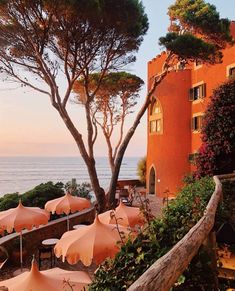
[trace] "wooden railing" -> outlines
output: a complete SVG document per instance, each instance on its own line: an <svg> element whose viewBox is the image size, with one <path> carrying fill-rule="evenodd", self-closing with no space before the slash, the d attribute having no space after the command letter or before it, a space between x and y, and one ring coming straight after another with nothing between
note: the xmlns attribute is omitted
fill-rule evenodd
<svg viewBox="0 0 235 291"><path fill-rule="evenodd" d="M198 251L199 247L209 238L209 240L214 239L211 235L211 231L214 225L215 219L215 214L219 203L222 198L222 187L219 176L214 176L215 190L207 206L203 216L198 222L171 250L158 260L136 281L129 287L128 291L146 291L150 290L167 291L172 287L179 277L185 270ZM228 179L235 178L235 174L228 176ZM223 175L221 178L225 180L227 176Z"/></svg>

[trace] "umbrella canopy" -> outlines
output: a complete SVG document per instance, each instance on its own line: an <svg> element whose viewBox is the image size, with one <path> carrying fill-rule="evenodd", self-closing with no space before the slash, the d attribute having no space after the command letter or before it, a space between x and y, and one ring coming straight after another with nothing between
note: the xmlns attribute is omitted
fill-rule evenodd
<svg viewBox="0 0 235 291"><path fill-rule="evenodd" d="M72 286L74 291L78 291L83 290L82 288L91 283L91 279L87 273L80 271L66 271L59 268L54 268L49 270L43 271L39 271L36 263L33 259L31 270L29 272L25 272L18 276L4 281L0 282L0 285L8 287L9 291L40 291L44 290L57 291L67 290L65 282L66 281Z"/></svg>
<svg viewBox="0 0 235 291"><path fill-rule="evenodd" d="M47 224L50 216L49 213L44 210L37 207L26 207L22 205L21 201L19 201L19 205L15 208L12 208L8 210L0 212L0 229L3 229L10 233L15 229L16 232L20 232L24 229L26 229L31 230L34 226L37 227L43 224Z"/></svg>
<svg viewBox="0 0 235 291"><path fill-rule="evenodd" d="M21 202L22 201L19 201L19 205L15 208L0 212L0 229L4 229L5 230L9 233L13 231L14 228L16 232L20 232L20 251L21 257L20 255L21 271L22 269L22 263L23 265L22 256L22 230L25 229L31 230L34 227L38 227L38 226L43 224L47 224L50 216L48 212L37 207L24 207Z"/></svg>
<svg viewBox="0 0 235 291"><path fill-rule="evenodd" d="M71 213L85 209L90 207L91 205L90 201L84 198L72 196L70 193L66 193L63 197L57 198L47 202L45 205L45 209L53 214L55 213L60 214L64 213L68 215L71 211Z"/></svg>
<svg viewBox="0 0 235 291"><path fill-rule="evenodd" d="M63 197L57 198L47 202L45 205L45 209L53 214L55 213L60 214L64 213L67 214L67 230L69 230L69 215L70 211L71 213L85 209L91 207L91 205L90 201L84 198L72 196L70 193L66 193Z"/></svg>
<svg viewBox="0 0 235 291"><path fill-rule="evenodd" d="M138 224L140 225L144 223L144 218L139 208L137 207L132 207L126 206L121 200L119 206L115 209L114 213L118 224L128 227L128 226L133 227ZM111 212L114 210L110 210L103 213L99 215L99 218L101 222L108 224L114 224L117 222L116 221Z"/></svg>
<svg viewBox="0 0 235 291"><path fill-rule="evenodd" d="M74 264L81 260L85 266L89 266L92 262L93 259L96 264L102 263L101 262L108 257L114 257L121 247L116 243L121 240L119 233L117 230L116 226L112 225L103 224L97 216L94 221L94 223L88 226L64 233L62 237L56 245L54 249L55 255L58 257L62 256L62 260L65 261L65 257L70 264ZM129 233L127 229L123 227L119 227L119 230L125 233Z"/></svg>

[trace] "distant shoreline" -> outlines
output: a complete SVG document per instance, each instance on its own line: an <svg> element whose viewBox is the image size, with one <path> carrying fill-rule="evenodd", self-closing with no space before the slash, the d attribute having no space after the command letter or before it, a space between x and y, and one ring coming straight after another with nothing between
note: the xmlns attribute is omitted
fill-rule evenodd
<svg viewBox="0 0 235 291"><path fill-rule="evenodd" d="M77 183L90 182L86 167L81 157L62 157L48 156L50 157L42 156L14 156L7 157L0 157L0 197L6 194L18 192L21 194L32 189L39 184L48 182L48 181L65 183L69 181L73 178L76 178ZM119 179L136 179L137 175L136 171L138 162L141 157L124 157ZM110 171L107 157L97 157L96 160L97 169L100 181L102 187L106 188L109 184L111 173Z"/></svg>

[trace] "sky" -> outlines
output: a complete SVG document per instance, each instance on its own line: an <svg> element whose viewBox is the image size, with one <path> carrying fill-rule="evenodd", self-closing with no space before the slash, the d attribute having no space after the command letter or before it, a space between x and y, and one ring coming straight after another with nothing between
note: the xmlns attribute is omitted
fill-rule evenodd
<svg viewBox="0 0 235 291"><path fill-rule="evenodd" d="M12 84L1 82L0 85L0 156L79 156L79 152L72 137L63 123L55 109L51 107L47 96L42 95L30 89L20 87L16 84ZM156 56L162 50L158 45L158 38L166 33L168 22L167 10L168 6L174 2L173 0L165 0L161 1L155 0L144 0L142 1L149 19L149 29L139 50L136 63L129 68L129 72L138 75L146 82L147 74L147 62ZM146 152L147 137L146 132L146 115L145 115L136 131L134 136L131 141L126 152L126 156L144 156ZM216 6L222 17L227 17L235 20L235 0L210 0L209 2ZM81 131L85 136L85 127L82 121L82 116L76 105L71 105L71 111ZM95 150L96 156L107 156L107 150L104 139L101 134L98 140ZM144 87L136 109L140 106L146 92L146 87ZM127 127L131 125L132 120L130 117L127 122Z"/></svg>

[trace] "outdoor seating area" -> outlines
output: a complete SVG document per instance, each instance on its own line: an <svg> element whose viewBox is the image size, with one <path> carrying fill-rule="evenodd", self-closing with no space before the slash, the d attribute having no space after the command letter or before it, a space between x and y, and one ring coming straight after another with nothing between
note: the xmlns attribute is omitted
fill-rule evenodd
<svg viewBox="0 0 235 291"><path fill-rule="evenodd" d="M136 224L140 226L144 224L144 218L139 208L126 205L122 200L122 194L120 195L119 204L115 210L108 211L95 217L94 222L88 226L88 222L80 223L70 223L69 218L70 212L81 211L81 209L92 207L90 203L84 203L84 199L78 198L80 202L72 200L67 194L59 200L64 202L64 207L55 199L58 206L50 209L47 205L52 205L53 201L45 205L45 210L33 208L36 213L35 215L29 207L24 207L20 201L18 207L0 213L0 224L3 229L10 232L14 229L20 233L20 259L19 266L14 266L11 261L7 266L5 264L9 258L8 254L1 264L5 269L0 275L0 286L14 286L17 277L24 279L32 273L37 276L46 275L48 270L55 270L52 268L59 268L69 271L82 271L87 273L91 277L98 265L108 257L114 257L121 247L117 245L117 241L125 241L129 235L134 236L131 230ZM33 260L34 255L30 254L23 258L22 252L24 248L25 243L23 239L24 235L22 231L25 227L31 231L38 232L43 228L46 228L49 218L49 211L60 213L64 212L66 215L66 225L67 230L61 237L53 236L42 239L38 242L37 252ZM20 223L22 217L16 215L17 219L13 220L15 224L8 225L4 214L20 211L25 213L29 211L26 217L35 216L34 220ZM129 188L124 191L126 199L133 198L133 192L127 190L131 189L137 192L135 188ZM48 277L53 277L54 272L50 272ZM93 233L97 233L97 237L93 238ZM21 275L13 278L16 273ZM136 206L138 199L135 199L135 206ZM37 229L31 230L35 225ZM38 226L41 224L45 224L45 226ZM41 215L44 219L39 219ZM114 226L118 224L118 229ZM10 289L13 290L21 290L19 289ZM105 236L106 240L102 240ZM24 273L25 269L28 272ZM65 204L64 199L67 200ZM120 231L122 235L120 238Z"/></svg>

